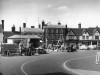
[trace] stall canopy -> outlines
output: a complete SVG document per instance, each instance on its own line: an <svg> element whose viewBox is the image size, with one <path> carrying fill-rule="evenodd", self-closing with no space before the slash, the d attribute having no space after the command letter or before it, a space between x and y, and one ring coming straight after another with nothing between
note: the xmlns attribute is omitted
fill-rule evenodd
<svg viewBox="0 0 100 75"><path fill-rule="evenodd" d="M39 36L35 35L14 35L7 38L10 39L22 39L20 38L25 39L41 39Z"/></svg>

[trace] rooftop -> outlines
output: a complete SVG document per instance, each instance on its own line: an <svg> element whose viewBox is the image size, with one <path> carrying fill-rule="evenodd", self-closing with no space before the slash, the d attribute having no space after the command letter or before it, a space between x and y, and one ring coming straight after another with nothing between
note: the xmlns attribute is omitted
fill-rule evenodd
<svg viewBox="0 0 100 75"><path fill-rule="evenodd" d="M22 32L38 32L43 33L45 31L40 28L22 28Z"/></svg>
<svg viewBox="0 0 100 75"><path fill-rule="evenodd" d="M48 25L43 28L66 28L65 25Z"/></svg>
<svg viewBox="0 0 100 75"><path fill-rule="evenodd" d="M22 39L20 38L27 39L31 38L34 39L40 39L40 37L36 35L14 35L7 38L10 39Z"/></svg>

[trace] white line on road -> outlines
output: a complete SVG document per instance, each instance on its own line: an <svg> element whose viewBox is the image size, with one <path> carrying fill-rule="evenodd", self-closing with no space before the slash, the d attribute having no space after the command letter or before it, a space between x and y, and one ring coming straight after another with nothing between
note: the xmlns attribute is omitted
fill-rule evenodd
<svg viewBox="0 0 100 75"><path fill-rule="evenodd" d="M37 59L33 59L35 60L31 60L24 63L21 67L22 72L26 75L28 75L24 70L23 68L26 64L31 62L34 61L39 60Z"/></svg>
<svg viewBox="0 0 100 75"><path fill-rule="evenodd" d="M81 59L91 57L96 55L92 55L90 56L89 56L78 58L68 60L63 63L63 67L69 71L72 71L70 72L80 75L84 75L71 69L66 65L66 63L71 62L73 60Z"/></svg>

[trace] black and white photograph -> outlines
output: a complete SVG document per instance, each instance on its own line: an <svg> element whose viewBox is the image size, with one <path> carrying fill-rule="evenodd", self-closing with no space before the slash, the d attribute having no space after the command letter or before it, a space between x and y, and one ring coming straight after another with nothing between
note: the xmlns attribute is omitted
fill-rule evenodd
<svg viewBox="0 0 100 75"><path fill-rule="evenodd" d="M100 75L100 0L0 0L0 75Z"/></svg>

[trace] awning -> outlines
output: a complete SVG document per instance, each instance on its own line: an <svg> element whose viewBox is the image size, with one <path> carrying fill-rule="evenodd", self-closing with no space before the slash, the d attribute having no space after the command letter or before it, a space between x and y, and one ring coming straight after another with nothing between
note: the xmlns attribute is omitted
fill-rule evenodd
<svg viewBox="0 0 100 75"><path fill-rule="evenodd" d="M15 35L8 37L8 39L41 39L39 36L35 35Z"/></svg>

